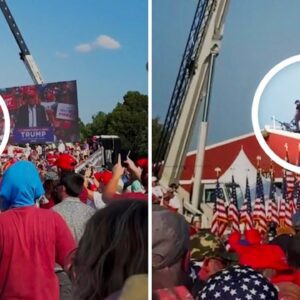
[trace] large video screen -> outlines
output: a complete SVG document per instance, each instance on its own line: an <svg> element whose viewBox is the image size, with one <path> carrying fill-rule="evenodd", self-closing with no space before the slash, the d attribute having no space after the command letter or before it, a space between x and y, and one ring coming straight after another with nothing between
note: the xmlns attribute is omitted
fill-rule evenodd
<svg viewBox="0 0 300 300"><path fill-rule="evenodd" d="M57 142L61 140L65 142L74 142L79 141L78 103L77 98L77 92L76 81L64 81L66 82L47 83L47 84L24 86L0 89L0 93L4 100L9 110L11 121L11 129L10 142L16 144Z"/></svg>

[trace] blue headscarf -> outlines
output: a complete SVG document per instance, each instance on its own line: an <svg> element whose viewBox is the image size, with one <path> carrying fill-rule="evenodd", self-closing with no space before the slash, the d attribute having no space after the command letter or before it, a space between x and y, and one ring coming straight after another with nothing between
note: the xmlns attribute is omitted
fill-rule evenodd
<svg viewBox="0 0 300 300"><path fill-rule="evenodd" d="M14 208L34 205L37 199L41 197L44 193L44 189L41 182L38 172L35 166L31 163L27 161L19 161L6 170L3 176L1 186L0 192L0 196L2 199L2 209L6 210L10 208Z"/></svg>

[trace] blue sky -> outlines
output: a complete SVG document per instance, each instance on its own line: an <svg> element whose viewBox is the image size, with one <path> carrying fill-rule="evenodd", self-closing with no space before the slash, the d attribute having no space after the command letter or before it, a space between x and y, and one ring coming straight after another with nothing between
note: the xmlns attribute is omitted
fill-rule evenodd
<svg viewBox="0 0 300 300"><path fill-rule="evenodd" d="M300 52L300 32L299 21L300 1L295 0L285 1L263 0L255 0L249 1L231 0L225 26L224 38L221 45L221 51L217 59L215 69L211 102L209 116L209 125L207 143L209 145L230 138L245 134L253 131L251 120L251 107L254 94L259 83L266 73L275 65L281 61ZM153 0L153 116L160 116L164 120L187 39L197 2L196 0ZM197 148L197 131L196 129L189 150Z"/></svg>
<svg viewBox="0 0 300 300"><path fill-rule="evenodd" d="M77 80L79 108L79 115L84 122L91 122L91 117L99 111L110 112L129 90L136 90L147 95L147 77L146 64L148 60L148 3L144 0L121 1L123 0L105 1L94 0L82 1L66 0L36 1L32 0L18 1L7 0L8 5L24 38L26 43L38 66L46 82ZM0 73L0 88L32 84L32 81L23 63L19 58L19 49L1 12L0 23L0 38L1 48L0 65L2 69Z"/></svg>
<svg viewBox="0 0 300 300"><path fill-rule="evenodd" d="M300 63L298 62L293 64L286 67L274 76L265 89L262 95L260 102L259 117L260 127L263 128L266 124L271 125L272 123L271 117L275 116L278 121L289 123L293 118L295 114L295 100L300 99L300 89L299 85L300 69ZM278 122L275 124L279 126Z"/></svg>

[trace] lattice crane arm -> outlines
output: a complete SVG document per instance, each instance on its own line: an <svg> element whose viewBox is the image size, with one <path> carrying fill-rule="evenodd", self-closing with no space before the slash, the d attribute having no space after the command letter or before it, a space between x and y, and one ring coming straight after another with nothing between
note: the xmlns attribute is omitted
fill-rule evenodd
<svg viewBox="0 0 300 300"><path fill-rule="evenodd" d="M199 0L185 50L165 121L160 146L156 155L156 162L163 162L163 171L161 175L160 182L166 186L173 181L178 181L186 154L188 145L192 132L192 124L196 120L196 116L200 103L207 94L211 84L210 71L213 60L211 57L216 57L219 51L220 43L222 37L225 18L230 0Z"/></svg>
<svg viewBox="0 0 300 300"><path fill-rule="evenodd" d="M3 14L15 39L20 49L20 57L21 59L24 63L31 77L35 84L42 84L44 81L40 71L31 54L15 21L8 6L7 5L5 0L0 0L0 7Z"/></svg>

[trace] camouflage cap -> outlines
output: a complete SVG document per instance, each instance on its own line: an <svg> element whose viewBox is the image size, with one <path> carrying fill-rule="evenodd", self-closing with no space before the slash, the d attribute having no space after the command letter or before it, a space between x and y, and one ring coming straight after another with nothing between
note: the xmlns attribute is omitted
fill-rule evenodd
<svg viewBox="0 0 300 300"><path fill-rule="evenodd" d="M237 261L237 256L233 253L227 251L223 243L218 237L211 233L209 229L202 229L196 234L190 237L190 250L191 260L199 261L200 262L207 258L220 258L224 260L231 261Z"/></svg>

